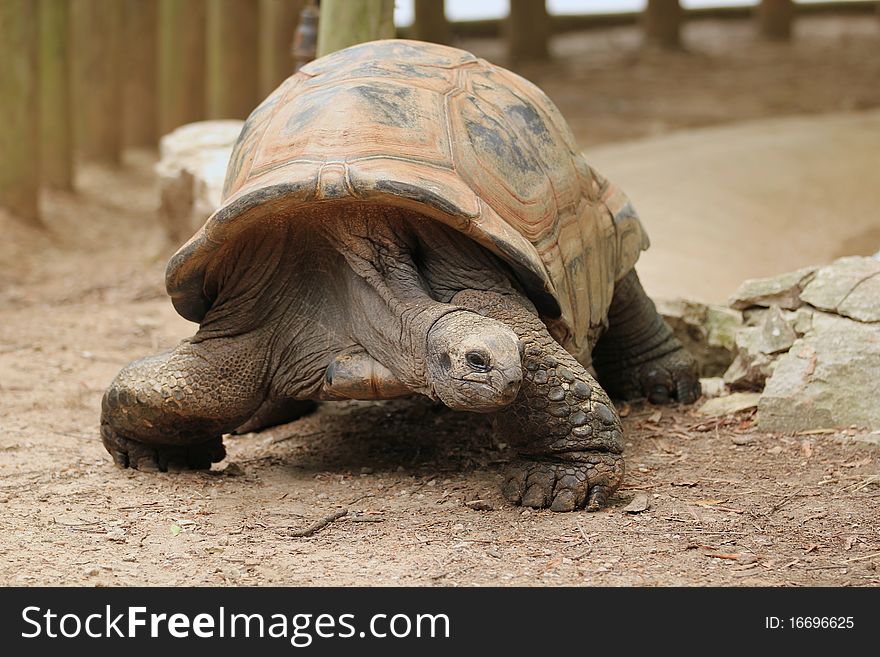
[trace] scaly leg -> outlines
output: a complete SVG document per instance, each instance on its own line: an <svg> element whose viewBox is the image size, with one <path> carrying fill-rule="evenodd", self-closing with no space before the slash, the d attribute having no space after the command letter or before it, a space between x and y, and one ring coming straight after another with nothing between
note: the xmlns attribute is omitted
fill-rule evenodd
<svg viewBox="0 0 880 657"><path fill-rule="evenodd" d="M249 333L235 338L216 338L199 341L185 340L172 350L141 359L130 364L119 373L105 393L102 404L101 433L103 442L118 466L150 471L206 469L226 456L221 437L252 417L264 399L267 387L265 351Z"/></svg>
<svg viewBox="0 0 880 657"><path fill-rule="evenodd" d="M608 316L609 328L599 341L593 353L593 362L601 382L615 398L629 399L645 397L652 403L665 403L673 399L689 404L695 402L700 396L700 386L695 360L686 351L659 314L642 287L634 270L617 283Z"/></svg>
<svg viewBox="0 0 880 657"><path fill-rule="evenodd" d="M612 403L597 382L548 332L544 324L525 301L491 292L467 290L455 295L452 302L503 322L515 331L524 345L523 362L523 381L519 395L513 403L495 416L496 430L521 456L506 476L503 493L512 503L539 508L548 507L556 511L569 511L581 508L596 510L604 506L623 478L624 467L621 423Z"/></svg>

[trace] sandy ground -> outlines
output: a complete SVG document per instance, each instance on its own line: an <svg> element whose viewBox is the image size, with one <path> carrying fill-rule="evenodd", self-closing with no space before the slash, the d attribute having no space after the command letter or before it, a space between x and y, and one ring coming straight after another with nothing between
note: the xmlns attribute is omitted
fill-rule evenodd
<svg viewBox="0 0 880 657"><path fill-rule="evenodd" d="M743 279L780 274L847 255L872 255L880 250L880 111L867 110L829 115L764 119L726 126L694 129L663 136L597 147L588 151L589 161L624 190L633 201L648 230L653 245L640 260L639 271L650 294L666 298L681 296L706 302L725 303Z"/></svg>
<svg viewBox="0 0 880 657"><path fill-rule="evenodd" d="M498 492L501 468L511 456L480 417L454 413L417 401L325 405L317 414L267 432L227 439L228 460L209 473L151 475L115 469L97 439L100 396L111 377L130 359L172 345L194 327L175 315L161 288L164 263L172 250L155 223L156 196L148 156L133 153L120 173L85 168L78 195L49 194L46 199L46 229L30 229L0 213L0 489L0 584L287 584L868 585L880 583L880 539L877 435L851 428L830 434L776 435L755 431L748 415L717 421L696 416L691 409L624 405L629 469L625 484L604 512L563 514L507 507ZM571 35L555 45L561 59L533 75L558 100L586 146L674 129L799 112L815 113L880 107L876 71L880 27L838 19L802 23L795 57L788 61L776 47L760 47L744 56L742 26L689 26L692 55L621 55L617 46L634 38L626 29L584 39L579 52ZM596 81L579 110L558 91L569 87L565 78ZM296 537L295 532L342 508L349 512L312 536ZM794 97L774 92L776 80L809 80ZM672 88L653 77L669 69L672 56L681 83ZM821 71L812 76L795 71L813 56ZM637 514L623 510L637 496L649 506ZM767 94L745 94L747 83Z"/></svg>

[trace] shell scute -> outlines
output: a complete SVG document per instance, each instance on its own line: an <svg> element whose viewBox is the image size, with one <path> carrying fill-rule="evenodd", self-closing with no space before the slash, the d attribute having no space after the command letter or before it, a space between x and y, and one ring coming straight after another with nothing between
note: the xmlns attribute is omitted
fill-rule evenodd
<svg viewBox="0 0 880 657"><path fill-rule="evenodd" d="M649 241L627 197L590 167L578 152L573 134L555 106L540 89L521 77L452 47L402 40L389 40L358 45L312 62L288 79L253 112L243 127L228 168L223 205L169 262L165 283L179 313L199 322L213 301L206 275L224 243L256 223L275 216L296 222L297 209L318 202L354 199L410 209L459 230L508 262L535 303L552 333L574 356L586 362L595 339L605 325L615 283L630 270Z"/></svg>

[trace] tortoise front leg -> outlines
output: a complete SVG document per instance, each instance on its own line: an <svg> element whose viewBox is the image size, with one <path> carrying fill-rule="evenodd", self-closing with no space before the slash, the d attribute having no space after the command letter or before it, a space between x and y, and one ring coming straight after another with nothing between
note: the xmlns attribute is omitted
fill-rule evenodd
<svg viewBox="0 0 880 657"><path fill-rule="evenodd" d="M589 372L552 338L542 321L518 300L494 293L469 290L456 294L452 302L501 321L514 330L524 344L523 381L519 395L513 403L495 416L495 425L500 435L518 451L520 458L505 477L504 494L510 502L538 508L548 507L556 511L569 511L581 508L596 510L605 505L609 496L617 489L624 475L622 435L620 420L609 398Z"/></svg>
<svg viewBox="0 0 880 657"><path fill-rule="evenodd" d="M150 471L206 469L226 456L221 438L254 415L266 395L267 368L264 351L250 333L232 338L215 338L198 341L185 339L174 349L132 362L119 373L105 393L102 403L101 434L104 445L118 466Z"/></svg>

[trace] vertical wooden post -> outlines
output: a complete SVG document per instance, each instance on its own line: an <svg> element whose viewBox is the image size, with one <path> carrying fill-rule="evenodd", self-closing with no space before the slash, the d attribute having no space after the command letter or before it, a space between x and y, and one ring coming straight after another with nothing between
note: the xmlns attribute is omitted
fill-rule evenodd
<svg viewBox="0 0 880 657"><path fill-rule="evenodd" d="M40 63L40 138L41 182L47 186L67 190L73 189L73 117L70 94L71 67L69 29L69 0L39 0L40 26Z"/></svg>
<svg viewBox="0 0 880 657"><path fill-rule="evenodd" d="M38 3L28 0L3 0L0 4L0 204L18 216L36 224L39 220L39 179L40 175L39 154L40 150L39 129L39 32Z"/></svg>
<svg viewBox="0 0 880 657"><path fill-rule="evenodd" d="M259 20L259 5L257 0L208 0L208 118L246 118L260 101L259 86L258 36Z"/></svg>
<svg viewBox="0 0 880 657"><path fill-rule="evenodd" d="M301 10L305 4L305 0L261 0L260 5L259 43L260 51L260 98L265 97L294 72L294 63L292 53L292 45Z"/></svg>
<svg viewBox="0 0 880 657"><path fill-rule="evenodd" d="M548 44L550 35L550 21L544 0L510 0L510 10L504 26L506 35L507 47L509 61L513 64L529 61L545 59L549 56Z"/></svg>
<svg viewBox="0 0 880 657"><path fill-rule="evenodd" d="M159 71L159 110L160 133L165 134L184 124L204 119L206 106L205 97L206 44L205 40L206 20L205 0L160 0Z"/></svg>
<svg viewBox="0 0 880 657"><path fill-rule="evenodd" d="M792 0L762 0L756 9L760 35L768 39L784 41L791 38L795 8Z"/></svg>
<svg viewBox="0 0 880 657"><path fill-rule="evenodd" d="M123 118L121 56L122 5L117 2L106 2L102 0L73 0L72 5L74 79L75 141L77 151L86 158L110 164L120 164L122 156Z"/></svg>
<svg viewBox="0 0 880 657"><path fill-rule="evenodd" d="M445 0L415 0L415 15L412 34L414 39L443 44L451 43L451 33L449 23L445 14Z"/></svg>
<svg viewBox="0 0 880 657"><path fill-rule="evenodd" d="M123 47L124 77L124 136L126 145L145 147L153 147L157 144L158 134L158 37L159 5L158 0L125 0L123 9L124 19L124 43Z"/></svg>
<svg viewBox="0 0 880 657"><path fill-rule="evenodd" d="M645 41L649 44L668 49L677 49L681 47L681 39L680 35L683 13L678 0L648 0L643 17Z"/></svg>
<svg viewBox="0 0 880 657"><path fill-rule="evenodd" d="M359 43L380 39L394 38L395 32L393 20L394 0L322 0L320 7L320 16L318 34L318 57L328 54Z"/></svg>

